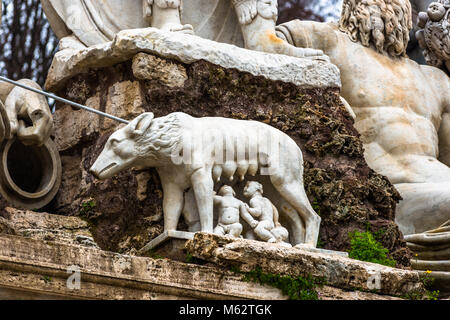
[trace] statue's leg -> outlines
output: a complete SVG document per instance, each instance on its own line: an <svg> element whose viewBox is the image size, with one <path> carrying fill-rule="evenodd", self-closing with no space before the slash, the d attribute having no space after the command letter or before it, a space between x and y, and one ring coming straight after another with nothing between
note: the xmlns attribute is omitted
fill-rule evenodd
<svg viewBox="0 0 450 320"><path fill-rule="evenodd" d="M224 227L220 224L218 225L217 225L213 232L215 234L223 236L227 234L226 233Z"/></svg>
<svg viewBox="0 0 450 320"><path fill-rule="evenodd" d="M273 221L272 223L268 221L262 221L255 227L254 231L259 238L264 241L269 242L276 242L276 240L272 233L269 231L273 229Z"/></svg>
<svg viewBox="0 0 450 320"><path fill-rule="evenodd" d="M213 211L214 207L213 202L213 189L214 185L212 177L212 168L201 168L195 171L191 177L191 180L193 188L200 217L201 229L202 232L206 232L213 233Z"/></svg>
<svg viewBox="0 0 450 320"><path fill-rule="evenodd" d="M438 227L450 219L450 182L442 183L426 183L400 184L394 185L400 193L403 199L397 206L396 215L396 222L404 235L414 234L424 232Z"/></svg>
<svg viewBox="0 0 450 320"><path fill-rule="evenodd" d="M243 226L239 223L235 223L229 226L229 229L230 227L229 234L232 236L238 238L240 237L243 229Z"/></svg>
<svg viewBox="0 0 450 320"><path fill-rule="evenodd" d="M185 192L184 197L184 204L183 211L182 213L185 221L188 226L189 233L190 232L199 232L201 229L200 219L195 198L195 194L192 188L187 192Z"/></svg>
<svg viewBox="0 0 450 320"><path fill-rule="evenodd" d="M293 243L298 244L303 243L305 238L305 229L304 224L301 217L293 206L289 204L288 200L282 199L280 207L280 211L283 215L284 219L289 227L289 235Z"/></svg>
<svg viewBox="0 0 450 320"><path fill-rule="evenodd" d="M193 28L190 24L183 25L181 22L181 0L154 0L153 4L151 20L151 26L162 30L174 32L181 32L186 33L193 34Z"/></svg>
<svg viewBox="0 0 450 320"><path fill-rule="evenodd" d="M298 48L290 44L277 36L275 28L278 14L278 7L277 0L266 1L258 0L232 0L239 20L244 38L246 48L253 50L288 55L303 58L317 58L323 60L330 60L319 50L304 48Z"/></svg>
<svg viewBox="0 0 450 320"><path fill-rule="evenodd" d="M184 193L182 189L178 185L174 183L163 184L164 199L163 200L164 224L164 231L172 230L176 230L183 207L184 201Z"/></svg>

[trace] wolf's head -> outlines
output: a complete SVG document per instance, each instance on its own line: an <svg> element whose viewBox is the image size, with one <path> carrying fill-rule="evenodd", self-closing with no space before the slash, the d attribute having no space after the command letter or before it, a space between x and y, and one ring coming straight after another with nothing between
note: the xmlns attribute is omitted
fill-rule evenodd
<svg viewBox="0 0 450 320"><path fill-rule="evenodd" d="M147 134L147 131L151 125L154 118L154 113L144 113L129 123L129 124L113 133L108 140L103 150L89 171L99 179L108 179L121 171L141 164L142 156L138 145L142 139L143 135Z"/></svg>

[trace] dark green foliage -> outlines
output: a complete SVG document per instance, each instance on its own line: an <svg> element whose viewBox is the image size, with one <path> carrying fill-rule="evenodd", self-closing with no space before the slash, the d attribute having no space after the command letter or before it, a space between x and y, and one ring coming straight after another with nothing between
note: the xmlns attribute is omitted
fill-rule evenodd
<svg viewBox="0 0 450 320"><path fill-rule="evenodd" d="M421 279L424 285L425 289L426 290L421 290L413 291L407 294L402 297L403 299L412 300L439 300L440 291L438 290L433 290L433 286L435 279L431 276L429 275L433 272L431 271L426 271L426 275Z"/></svg>
<svg viewBox="0 0 450 320"><path fill-rule="evenodd" d="M86 201L85 201L81 204L80 213L81 216L88 217L93 213L96 207L96 202L94 199L90 199Z"/></svg>
<svg viewBox="0 0 450 320"><path fill-rule="evenodd" d="M312 207L316 213L320 216L321 214L320 209L321 211L320 206L320 205L318 201L316 200L318 199L313 199L315 200L311 203Z"/></svg>
<svg viewBox="0 0 450 320"><path fill-rule="evenodd" d="M186 263L192 264L201 265L205 264L205 261L197 258L192 255L193 254L187 253L186 256Z"/></svg>
<svg viewBox="0 0 450 320"><path fill-rule="evenodd" d="M316 289L317 286L321 286L326 282L322 279L313 278L310 274L306 277L299 277L283 276L276 274L264 273L261 268L256 268L256 269L245 274L243 280L249 282L255 282L260 284L267 285L280 289L284 295L288 296L290 300L319 300L319 295Z"/></svg>
<svg viewBox="0 0 450 320"><path fill-rule="evenodd" d="M380 244L375 238L372 233L368 231L362 232L355 231L349 234L351 245L351 249L349 252L349 257L358 260L376 263L381 264L386 266L395 267L396 263L394 259L389 259L388 256L389 251Z"/></svg>

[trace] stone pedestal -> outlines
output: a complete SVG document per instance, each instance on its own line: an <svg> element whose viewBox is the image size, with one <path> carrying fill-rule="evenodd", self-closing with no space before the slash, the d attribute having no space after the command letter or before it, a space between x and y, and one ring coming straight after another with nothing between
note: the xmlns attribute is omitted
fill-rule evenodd
<svg viewBox="0 0 450 320"><path fill-rule="evenodd" d="M160 235L152 240L141 249L138 252L138 254L143 255L155 254L161 256L174 260L181 261L186 261L185 245L187 240L192 240L194 237L194 233L181 231L165 231Z"/></svg>
<svg viewBox="0 0 450 320"><path fill-rule="evenodd" d="M322 218L320 244L324 249L342 251L349 250L348 232L356 230L384 231L380 240L400 266L407 266L409 262L408 250L394 221L395 206L400 197L388 180L370 169L364 159L362 143L353 124L353 120L339 98L340 78L337 67L326 61L303 59L251 51L233 46L178 33L165 33L152 28L119 32L112 42L81 50L66 49L56 54L45 87L61 96L128 120L146 111L152 111L157 118L179 110L196 117L215 116L265 122L288 134L302 149L305 161L304 177L307 194ZM58 104L54 117L56 130L55 137L62 158L63 168L62 186L54 204L54 213L82 216L91 223L95 240L102 249L125 253L134 253L162 233L162 188L156 171L136 168L122 173L107 181L97 181L88 171L101 151L107 139L120 124L87 112ZM190 221L182 221L177 230L187 231Z"/></svg>
<svg viewBox="0 0 450 320"><path fill-rule="evenodd" d="M192 253L196 256L201 256L212 262L211 256L217 257L218 251L225 249L223 259L216 259L215 264L198 264L199 260L191 259L190 264L185 261L175 261L166 257L143 257L119 254L100 250L92 240L88 223L77 217L68 217L7 208L5 217L0 217L0 299L52 300L67 299L124 299L128 300L211 299L229 300L233 299L270 300L288 299L278 288L243 280L243 275L223 266L224 258L230 261L230 253L239 253L239 243L245 243L252 258L246 261L247 266L252 266L256 260L268 262L280 270L289 265L290 261L304 261L307 265L314 264L320 267L315 275L325 272L323 261L328 263L327 268L343 265L342 257L269 246L257 241L239 241L233 246L233 240L225 239L211 235L198 234L190 243L189 248L196 248ZM350 289L335 281L315 288L320 299L347 300L392 300L400 297L379 294ZM405 275L398 283L391 284L391 288L396 288L409 281L421 288L415 281L417 274L413 272L396 271ZM276 259L284 256L293 250L295 258L282 261ZM328 272L333 278L344 275L345 270L338 268L337 273ZM363 274L361 270L354 267L348 271L358 270L357 276ZM210 251L205 240L210 239ZM292 269L293 274L299 271L297 267ZM209 258L204 255L206 251L211 253ZM173 240L178 241L184 245L186 240ZM360 266L359 262L353 262L355 266ZM261 267L266 268L266 264L262 263Z"/></svg>

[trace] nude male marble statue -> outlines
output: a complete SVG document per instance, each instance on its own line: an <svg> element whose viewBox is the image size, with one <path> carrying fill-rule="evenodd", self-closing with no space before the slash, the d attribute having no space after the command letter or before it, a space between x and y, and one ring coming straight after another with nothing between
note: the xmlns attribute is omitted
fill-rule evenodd
<svg viewBox="0 0 450 320"><path fill-rule="evenodd" d="M411 25L411 8L408 0L344 0L342 17L339 24L295 20L278 27L278 36L299 47L310 47L323 50L340 69L342 84L342 95L349 103L356 115L356 127L362 136L365 149L365 157L370 167L379 173L388 177L404 198L397 207L396 221L403 233L407 235L422 232L433 229L450 219L450 78L442 71L433 67L420 65L405 56Z"/></svg>

